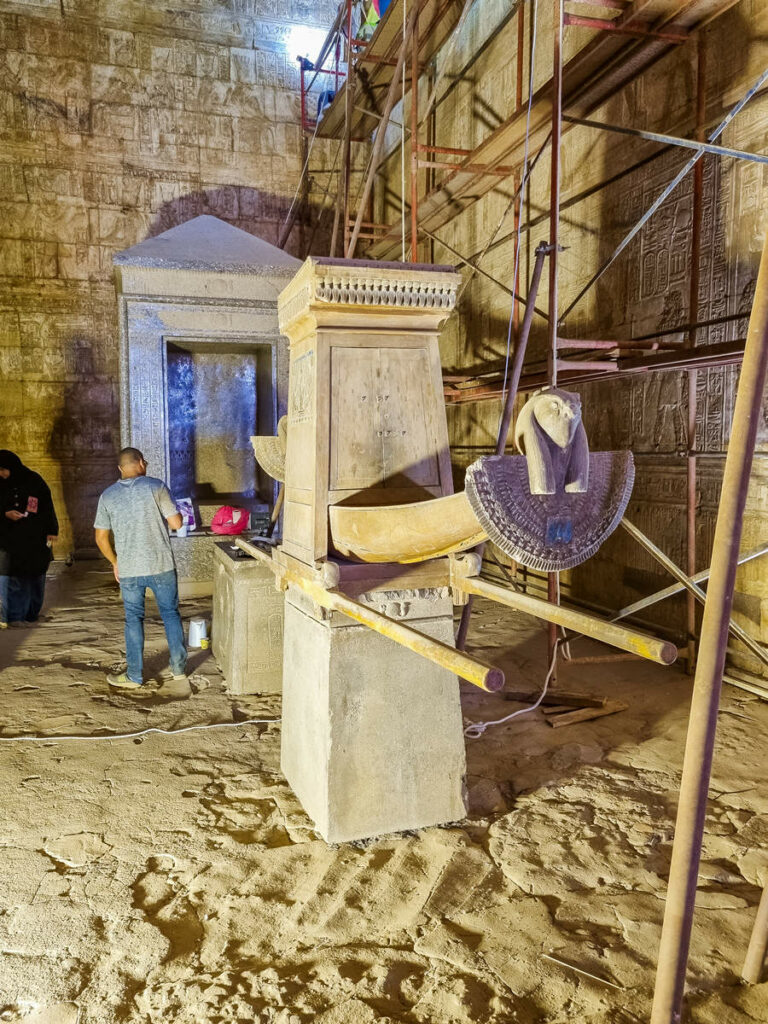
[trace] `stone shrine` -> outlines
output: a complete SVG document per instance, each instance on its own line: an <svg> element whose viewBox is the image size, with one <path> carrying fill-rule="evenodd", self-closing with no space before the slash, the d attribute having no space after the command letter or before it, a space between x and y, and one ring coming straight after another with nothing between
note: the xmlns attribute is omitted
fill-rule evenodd
<svg viewBox="0 0 768 1024"><path fill-rule="evenodd" d="M265 522L276 496L274 483L254 465L248 438L251 434L272 432L285 409L287 394L287 347L277 324L277 297L301 262L261 239L211 216L199 216L115 255L120 321L120 364L121 444L140 448L148 461L149 474L166 480L175 499L190 497L196 510L197 526L187 537L172 537L182 597L212 593L213 580L213 541L208 527L215 510L226 503L249 509L252 528Z"/></svg>

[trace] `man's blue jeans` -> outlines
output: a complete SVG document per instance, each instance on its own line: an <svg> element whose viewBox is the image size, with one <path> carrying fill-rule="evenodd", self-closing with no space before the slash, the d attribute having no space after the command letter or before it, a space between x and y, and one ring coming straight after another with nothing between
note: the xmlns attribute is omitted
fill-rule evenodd
<svg viewBox="0 0 768 1024"><path fill-rule="evenodd" d="M121 594L125 610L125 639L128 678L137 683L143 683L143 665L145 598L145 592L148 587L154 595L163 621L170 654L170 666L174 675L184 675L186 667L187 652L179 610L178 586L176 572L173 570L156 575L122 578L120 582Z"/></svg>

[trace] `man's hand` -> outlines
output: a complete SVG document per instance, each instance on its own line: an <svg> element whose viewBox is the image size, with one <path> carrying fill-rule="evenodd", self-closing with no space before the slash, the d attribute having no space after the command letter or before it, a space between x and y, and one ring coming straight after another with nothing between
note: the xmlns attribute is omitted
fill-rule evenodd
<svg viewBox="0 0 768 1024"><path fill-rule="evenodd" d="M6 518L10 519L12 521L17 521L21 520L25 518L24 514L16 510L8 510L5 514Z"/></svg>
<svg viewBox="0 0 768 1024"><path fill-rule="evenodd" d="M46 542L50 545L54 543L58 540L58 535L48 535L46 538Z"/></svg>
<svg viewBox="0 0 768 1024"><path fill-rule="evenodd" d="M119 583L120 581L117 564L117 557L112 547L110 540L110 531L105 529L96 528L94 531L95 542L100 551L111 564L115 580Z"/></svg>
<svg viewBox="0 0 768 1024"><path fill-rule="evenodd" d="M177 512L177 513L168 517L167 521L171 530L177 531L184 525L184 518L182 514Z"/></svg>

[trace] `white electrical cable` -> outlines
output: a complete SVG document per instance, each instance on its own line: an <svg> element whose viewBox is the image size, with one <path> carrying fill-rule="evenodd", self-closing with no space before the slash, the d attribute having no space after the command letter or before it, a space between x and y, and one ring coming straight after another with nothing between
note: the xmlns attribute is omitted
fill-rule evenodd
<svg viewBox="0 0 768 1024"><path fill-rule="evenodd" d="M557 640L554 646L549 667L540 696L533 705L516 711L500 719L486 722L474 722L467 725L464 730L464 735L468 738L475 739L480 738L489 727L506 723L524 714L530 713L538 708L544 699L557 662L557 653L561 641Z"/></svg>
<svg viewBox="0 0 768 1024"><path fill-rule="evenodd" d="M535 61L537 30L537 0L533 0L531 47L529 62L530 70L528 88L528 99L524 148L523 172L521 179L519 192L521 208L525 189L530 176L529 155L530 128L533 92L533 82ZM515 299L513 294L508 325L508 332L505 363L502 393L502 400L506 393L511 349L512 328L514 317ZM514 294L517 280L521 245L522 227L522 217L518 217L512 284L512 290ZM504 401L502 401L502 418Z"/></svg>
<svg viewBox="0 0 768 1024"><path fill-rule="evenodd" d="M294 207L298 198L299 194L308 166L312 151L317 135L320 119L319 113L316 118L314 130L309 145L306 158L299 178L294 196L285 219L281 226L281 230L289 221ZM338 83L334 79L334 86Z"/></svg>
<svg viewBox="0 0 768 1024"><path fill-rule="evenodd" d="M45 742L76 741L117 740L137 738L152 733L157 733L165 735L173 735L195 731L228 728L238 728L254 724L266 724L281 723L281 718L249 719L237 722L210 723L190 726L169 730L157 727L152 727L135 732L99 735L42 735L0 736L0 742Z"/></svg>
<svg viewBox="0 0 768 1024"><path fill-rule="evenodd" d="M314 131L310 141L305 162L301 172L294 196L284 222L281 226L281 230L289 222L291 214L296 203L305 175L311 155L313 146L316 138L319 122L319 117L316 121Z"/></svg>

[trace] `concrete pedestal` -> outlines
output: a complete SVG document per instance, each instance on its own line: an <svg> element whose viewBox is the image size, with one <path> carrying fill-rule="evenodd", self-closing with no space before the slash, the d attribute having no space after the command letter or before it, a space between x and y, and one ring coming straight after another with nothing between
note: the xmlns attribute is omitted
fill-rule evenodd
<svg viewBox="0 0 768 1024"><path fill-rule="evenodd" d="M280 692L282 685L283 635L283 594L275 589L275 574L254 559L238 557L230 542L213 543L214 592L212 632L212 650L226 680L229 691L235 694Z"/></svg>
<svg viewBox="0 0 768 1024"><path fill-rule="evenodd" d="M458 820L466 815L462 792L465 769L465 754L457 676L340 614L323 613L300 591L291 587L286 594L281 769L326 842L341 842ZM452 601L446 589L430 588L416 591L380 592L358 598L380 611L446 643L453 643Z"/></svg>

